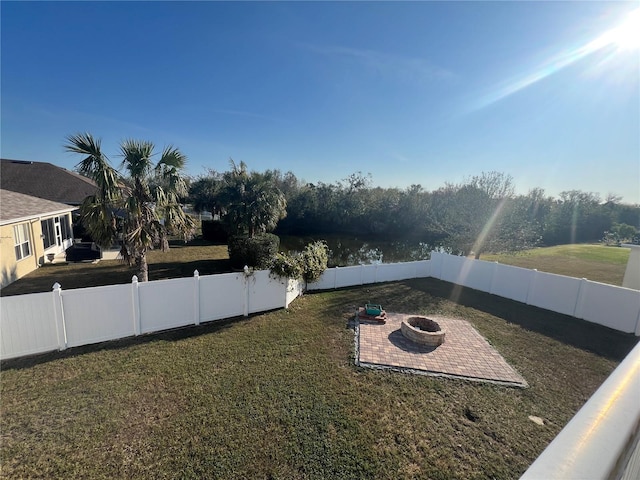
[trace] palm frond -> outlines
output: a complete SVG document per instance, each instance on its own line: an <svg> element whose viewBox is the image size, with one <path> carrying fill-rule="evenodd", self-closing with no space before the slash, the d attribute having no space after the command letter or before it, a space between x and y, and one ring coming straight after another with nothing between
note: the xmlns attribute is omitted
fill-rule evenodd
<svg viewBox="0 0 640 480"><path fill-rule="evenodd" d="M157 168L164 166L168 167L172 167L178 170L182 170L185 166L187 161L187 157L177 148L172 146L173 145L169 145L164 148L160 159L156 167Z"/></svg>
<svg viewBox="0 0 640 480"><path fill-rule="evenodd" d="M120 151L123 158L121 168L125 168L132 178L147 178L150 174L152 170L152 158L154 146L152 142L128 139L121 144Z"/></svg>

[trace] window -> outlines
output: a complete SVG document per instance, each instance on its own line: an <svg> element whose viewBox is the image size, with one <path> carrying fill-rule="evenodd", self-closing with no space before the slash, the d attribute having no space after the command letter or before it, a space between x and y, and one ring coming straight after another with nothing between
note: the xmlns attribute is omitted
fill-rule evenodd
<svg viewBox="0 0 640 480"><path fill-rule="evenodd" d="M66 215L60 217L59 216L62 230L62 236L63 240L73 238L73 234L71 226L69 221L69 217Z"/></svg>
<svg viewBox="0 0 640 480"><path fill-rule="evenodd" d="M56 242L54 223L53 217L48 219L40 221L41 223L43 238L44 248L46 249L55 244Z"/></svg>
<svg viewBox="0 0 640 480"><path fill-rule="evenodd" d="M26 224L22 224L14 226L15 250L17 261L27 257L31 255L30 239L29 230L29 225L25 223Z"/></svg>

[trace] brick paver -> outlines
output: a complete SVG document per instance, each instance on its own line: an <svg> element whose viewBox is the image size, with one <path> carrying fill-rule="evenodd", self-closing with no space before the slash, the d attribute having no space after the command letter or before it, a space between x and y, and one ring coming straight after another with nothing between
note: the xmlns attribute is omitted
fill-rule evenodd
<svg viewBox="0 0 640 480"><path fill-rule="evenodd" d="M358 364L362 366L372 366L411 370L417 373L455 377L472 380L502 383L515 386L526 387L527 383L481 335L467 321L440 316L428 316L437 322L445 332L445 342L437 347L429 347L415 343L405 338L401 333L400 326L403 319L413 315L387 313L387 324L376 324L368 322L360 322L356 340L358 344Z"/></svg>

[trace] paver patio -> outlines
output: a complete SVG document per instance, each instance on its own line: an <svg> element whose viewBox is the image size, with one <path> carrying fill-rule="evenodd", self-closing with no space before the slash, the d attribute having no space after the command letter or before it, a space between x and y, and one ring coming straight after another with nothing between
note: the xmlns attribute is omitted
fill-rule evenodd
<svg viewBox="0 0 640 480"><path fill-rule="evenodd" d="M464 320L433 315L428 317L436 321L446 333L445 342L436 348L415 343L405 338L400 329L402 320L414 315L387 313L387 320L385 324L362 321L357 321L358 326L356 338L357 346L357 364L364 367L385 368L410 371L416 373L498 383L511 386L528 387L527 382L505 360L473 327L470 323Z"/></svg>

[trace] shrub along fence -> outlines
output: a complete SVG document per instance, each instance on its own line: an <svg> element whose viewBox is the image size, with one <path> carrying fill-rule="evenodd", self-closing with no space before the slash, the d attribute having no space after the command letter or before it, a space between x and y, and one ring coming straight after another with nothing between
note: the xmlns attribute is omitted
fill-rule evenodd
<svg viewBox="0 0 640 480"><path fill-rule="evenodd" d="M52 292L3 297L0 303L0 359L7 359L137 335L280 308L286 308L299 294L302 287L299 281L273 278L267 270L200 276L196 270L193 277L138 283L135 276L131 284L64 290L56 283ZM401 263L338 267L326 270L318 281L308 285L307 290L320 290L414 278L432 277L596 323L625 332L640 335L640 291L505 265L433 252L430 260Z"/></svg>

